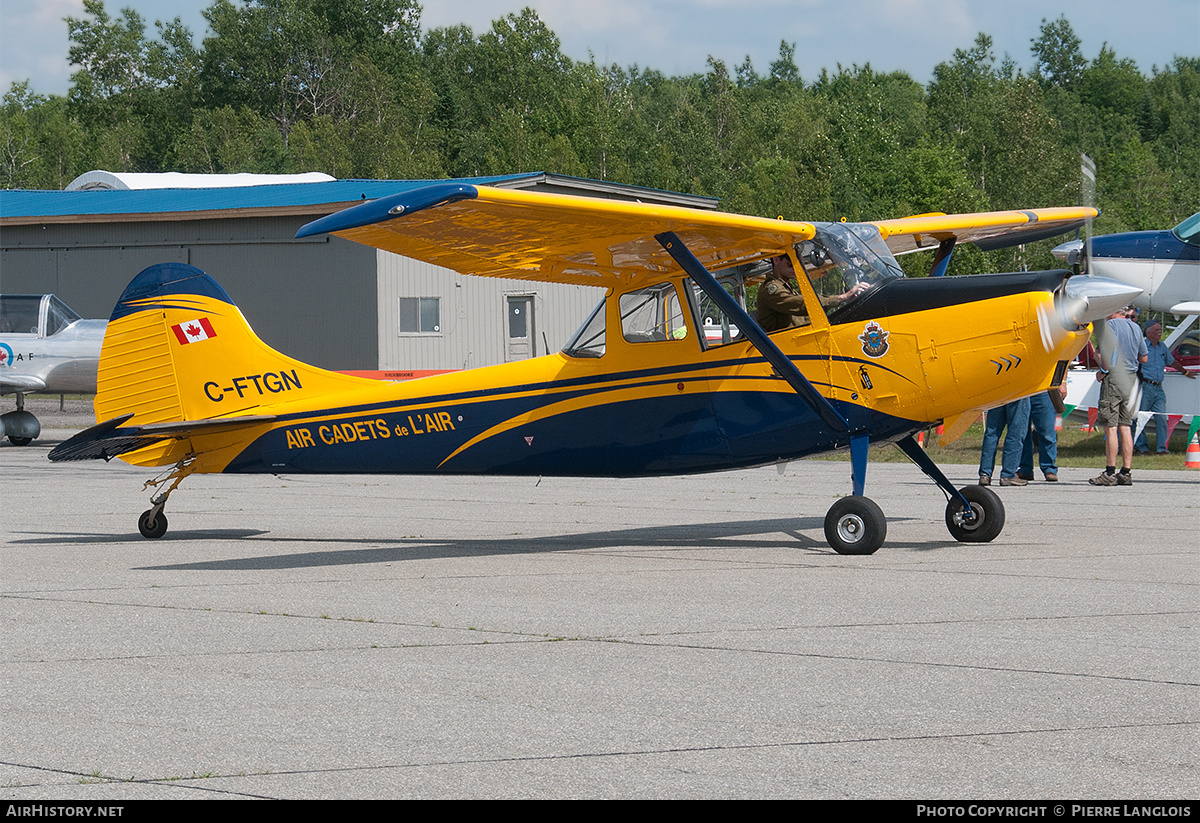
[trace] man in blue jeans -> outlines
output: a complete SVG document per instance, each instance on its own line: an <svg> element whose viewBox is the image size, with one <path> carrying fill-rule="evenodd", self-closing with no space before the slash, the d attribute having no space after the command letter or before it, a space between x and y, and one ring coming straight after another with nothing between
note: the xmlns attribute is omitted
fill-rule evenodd
<svg viewBox="0 0 1200 823"><path fill-rule="evenodd" d="M1024 438L1029 429L1030 409L1030 398L1022 399L987 411L985 431L981 451L980 474L979 485L990 485L1001 432L1007 427L1001 461L1001 486L1024 486L1029 482L1017 476Z"/></svg>
<svg viewBox="0 0 1200 823"><path fill-rule="evenodd" d="M1057 434L1056 427L1057 413L1048 393L1040 393L1030 398L1030 429L1025 438L1017 477L1028 481L1034 479L1033 462L1033 452L1036 446L1039 453L1039 465L1047 482L1058 482L1058 473L1056 464L1057 454ZM1058 392L1065 397L1066 383L1064 379L1061 387L1048 390Z"/></svg>

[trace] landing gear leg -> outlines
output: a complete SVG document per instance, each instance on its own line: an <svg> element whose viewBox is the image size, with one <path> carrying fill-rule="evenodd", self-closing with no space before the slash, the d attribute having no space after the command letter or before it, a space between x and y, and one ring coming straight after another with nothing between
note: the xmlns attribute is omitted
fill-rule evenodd
<svg viewBox="0 0 1200 823"><path fill-rule="evenodd" d="M174 480L166 490L153 495L150 501L152 507L143 513L138 520L139 530L143 537L153 540L162 536L167 532L168 523L164 510L166 502L170 495L185 477L192 473L191 465L195 455L189 455L175 465L170 474L147 481L143 488L156 487L168 481Z"/></svg>
<svg viewBox="0 0 1200 823"><path fill-rule="evenodd" d="M989 489L974 485L956 489L911 435L896 443L947 495L946 523L951 535L960 542L991 542L1002 532L1005 519L1004 507L998 495Z"/></svg>
<svg viewBox="0 0 1200 823"><path fill-rule="evenodd" d="M824 530L828 543L838 554L855 555L873 554L882 544L886 537L887 523L882 511L876 503L863 495L865 482L869 436L863 432L851 436L852 480L853 496L839 499L829 510L824 520Z"/></svg>

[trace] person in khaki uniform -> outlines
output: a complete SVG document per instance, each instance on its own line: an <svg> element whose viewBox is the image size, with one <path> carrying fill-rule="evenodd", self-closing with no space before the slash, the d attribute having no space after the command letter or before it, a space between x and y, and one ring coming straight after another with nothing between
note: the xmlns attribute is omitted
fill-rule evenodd
<svg viewBox="0 0 1200 823"><path fill-rule="evenodd" d="M791 284L795 274L790 258L784 254L772 259L772 269L763 285L759 288L757 300L757 319L762 328L769 333L789 328L803 327L811 323L804 299L797 288ZM823 307L830 307L845 302L866 288L865 284L859 283L843 294L819 297Z"/></svg>

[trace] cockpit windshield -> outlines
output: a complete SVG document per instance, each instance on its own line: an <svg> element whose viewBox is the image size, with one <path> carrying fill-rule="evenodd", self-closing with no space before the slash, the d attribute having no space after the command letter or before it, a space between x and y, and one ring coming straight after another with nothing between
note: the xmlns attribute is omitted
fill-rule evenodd
<svg viewBox="0 0 1200 823"><path fill-rule="evenodd" d="M904 277L903 271L884 242L877 228L868 224L846 223L818 223L815 238L796 245L796 253L831 322L836 322L836 316L859 299L884 283Z"/></svg>
<svg viewBox="0 0 1200 823"><path fill-rule="evenodd" d="M69 326L76 321L81 319L79 315L54 295L50 295L47 301L45 336L50 336L56 334Z"/></svg>
<svg viewBox="0 0 1200 823"><path fill-rule="evenodd" d="M1181 241L1190 245L1200 245L1200 212L1186 219L1176 226L1172 231Z"/></svg>

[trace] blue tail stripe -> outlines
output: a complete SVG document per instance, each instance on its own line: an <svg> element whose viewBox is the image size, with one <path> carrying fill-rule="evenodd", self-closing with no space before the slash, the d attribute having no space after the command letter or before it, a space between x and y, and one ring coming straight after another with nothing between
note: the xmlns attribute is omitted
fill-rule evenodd
<svg viewBox="0 0 1200 823"><path fill-rule="evenodd" d="M211 298L233 305L234 301L216 281L201 270L191 265L171 262L152 265L141 272L129 283L115 306L110 322L145 310L160 310L164 308L190 308L184 300L163 301L164 298L180 295L192 295ZM161 298L158 302L146 303L147 298Z"/></svg>

